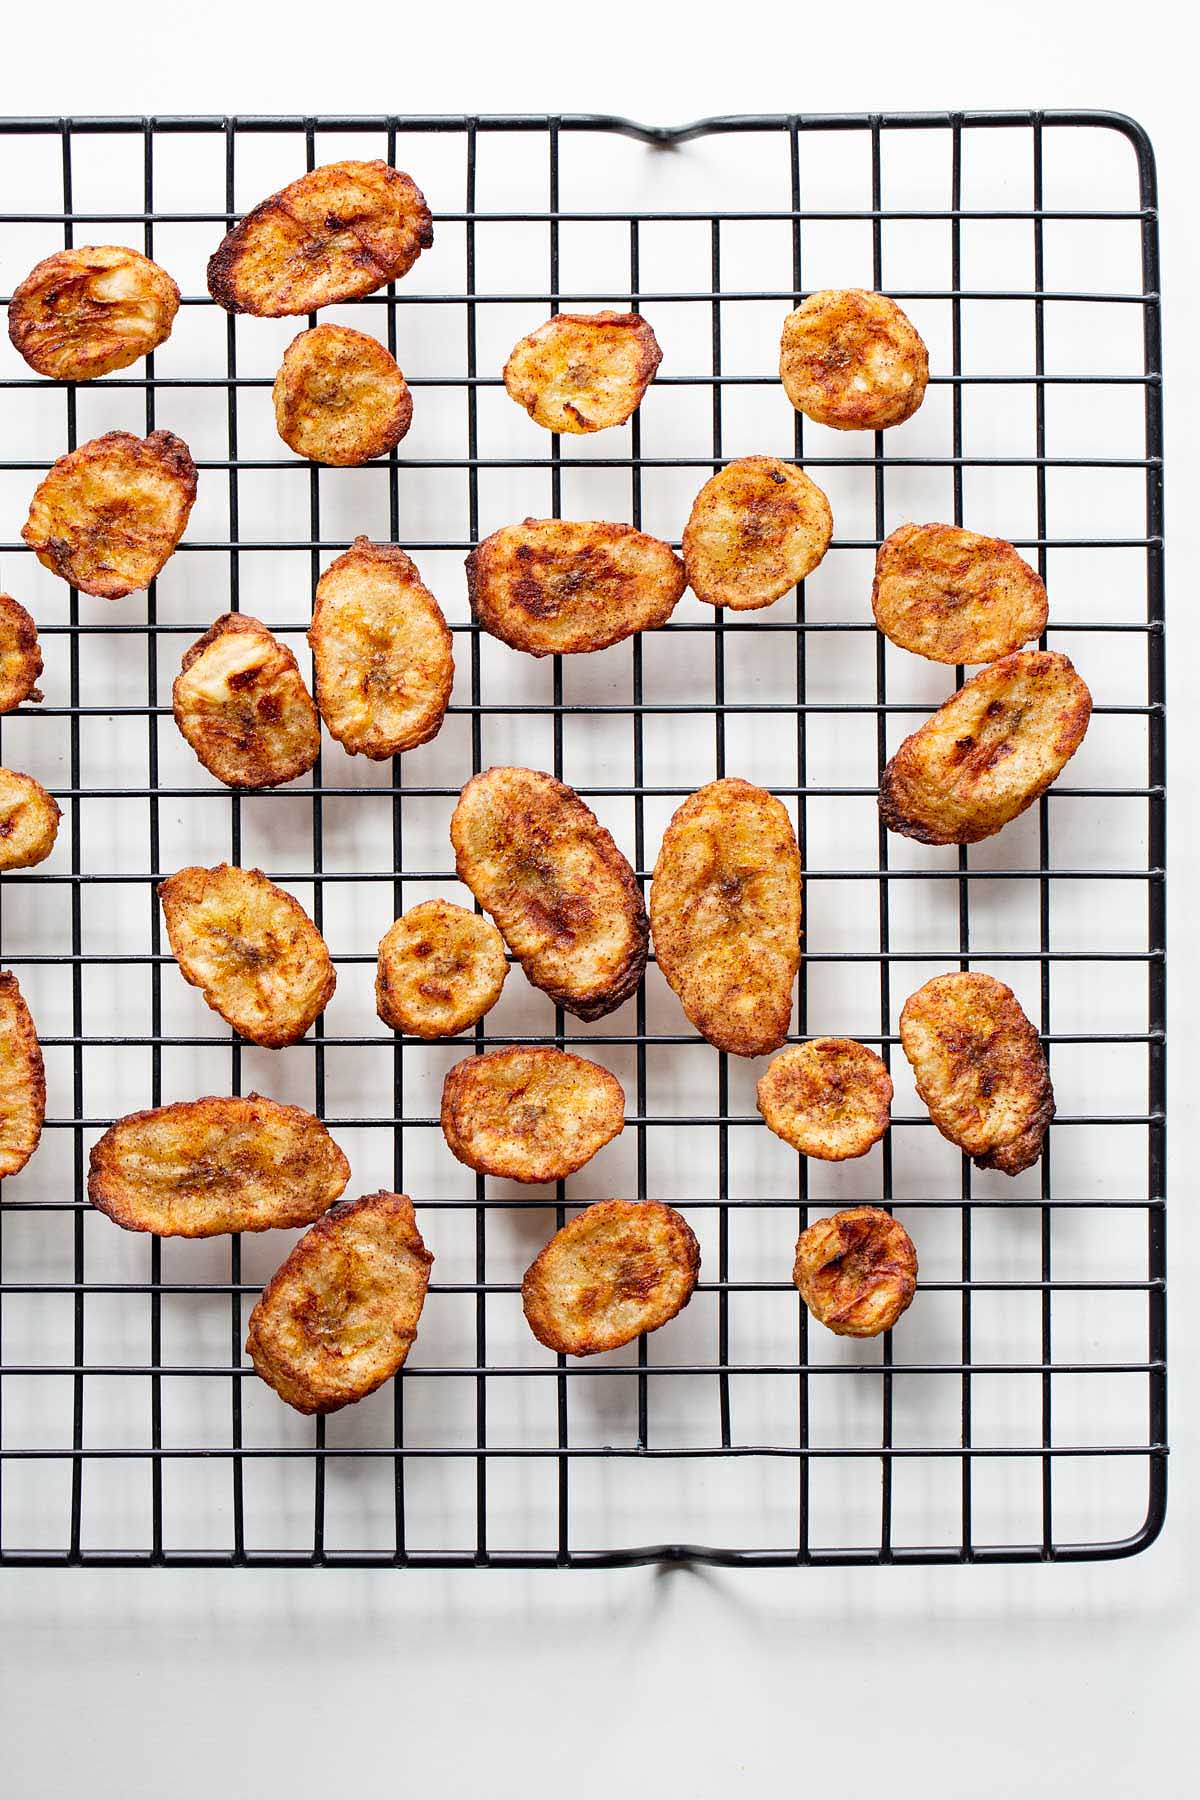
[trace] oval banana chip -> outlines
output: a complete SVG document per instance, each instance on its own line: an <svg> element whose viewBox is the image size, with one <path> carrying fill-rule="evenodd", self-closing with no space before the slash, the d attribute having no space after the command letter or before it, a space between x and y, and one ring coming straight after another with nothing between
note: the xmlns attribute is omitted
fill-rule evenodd
<svg viewBox="0 0 1200 1800"><path fill-rule="evenodd" d="M872 1337L892 1328L915 1296L918 1265L913 1242L904 1227L883 1209L860 1205L816 1221L799 1236L792 1278L811 1314L835 1334L863 1338Z"/></svg>
<svg viewBox="0 0 1200 1800"><path fill-rule="evenodd" d="M809 295L785 320L781 343L780 374L787 396L796 409L818 423L840 430L880 430L906 421L922 404L928 379L927 348L912 323L896 303L880 293L860 289L822 290Z"/></svg>
<svg viewBox="0 0 1200 1800"><path fill-rule="evenodd" d="M381 1019L394 1029L428 1040L454 1035L474 1025L497 1002L508 973L503 939L491 921L440 898L415 905L392 925L379 944L376 986L377 1011Z"/></svg>
<svg viewBox="0 0 1200 1800"><path fill-rule="evenodd" d="M322 1123L309 1112L252 1093L246 1097L208 1097L135 1113L116 1122L92 1147L87 1191L92 1204L123 1228L168 1237L202 1238L225 1233L295 1227L313 1223L340 1197L350 1177L349 1163Z"/></svg>
<svg viewBox="0 0 1200 1800"><path fill-rule="evenodd" d="M31 776L0 767L0 871L30 867L44 861L54 847L61 817L61 809L40 783Z"/></svg>
<svg viewBox="0 0 1200 1800"><path fill-rule="evenodd" d="M412 395L394 358L378 340L340 325L322 324L299 335L287 349L272 390L277 429L284 442L299 455L327 466L358 466L392 450L407 433L412 419Z"/></svg>
<svg viewBox="0 0 1200 1800"><path fill-rule="evenodd" d="M440 1122L450 1151L464 1164L482 1173L530 1184L561 1180L579 1169L624 1128L625 1095L619 1082L608 1070L584 1058L548 1047L515 1047L468 1058L451 1067L444 1080Z"/></svg>
<svg viewBox="0 0 1200 1800"><path fill-rule="evenodd" d="M1041 635L1049 612L1044 582L1009 543L946 524L905 524L885 539L878 552L871 602L877 625L896 645L934 661L952 664L991 663Z"/></svg>
<svg viewBox="0 0 1200 1800"><path fill-rule="evenodd" d="M507 392L537 424L555 432L582 434L624 424L638 407L660 363L662 354L650 324L638 314L603 311L593 314L558 314L518 341L502 372Z"/></svg>
<svg viewBox="0 0 1200 1800"><path fill-rule="evenodd" d="M611 1200L594 1203L559 1230L526 1271L522 1285L522 1302L527 1321L538 1342L559 1353L582 1356L615 1349L667 1323L686 1306L694 1290L700 1267L699 1244L682 1215L660 1202Z"/></svg>
<svg viewBox="0 0 1200 1800"><path fill-rule="evenodd" d="M164 269L131 247L107 245L63 249L40 261L13 292L8 314L9 337L17 351L36 372L59 381L86 381L126 367L146 356L169 337L180 302L179 287Z"/></svg>
<svg viewBox="0 0 1200 1800"><path fill-rule="evenodd" d="M279 642L262 622L245 614L225 613L185 654L173 687L173 713L180 731L206 769L226 785L236 788L275 787L311 770L320 750L319 716L291 650Z"/></svg>
<svg viewBox="0 0 1200 1800"><path fill-rule="evenodd" d="M770 604L808 576L824 557L832 535L833 517L826 495L797 465L770 456L750 456L732 461L705 483L695 501L681 542L687 579L698 600L735 610L754 610Z"/></svg>
<svg viewBox="0 0 1200 1800"><path fill-rule="evenodd" d="M758 1056L779 1048L787 1035L800 956L801 904L800 856L792 823L782 803L755 784L728 777L703 786L680 806L667 827L651 884L650 919L658 965L693 1025L718 1049L742 1056Z"/></svg>
<svg viewBox="0 0 1200 1800"><path fill-rule="evenodd" d="M0 1179L17 1173L24 1167L39 1144L45 1113L46 1096L43 1059L37 1033L15 976L10 971L0 971Z"/></svg>
<svg viewBox="0 0 1200 1800"><path fill-rule="evenodd" d="M859 1157L867 1152L889 1129L893 1084L883 1060L867 1047L851 1039L826 1037L789 1047L773 1060L757 1085L757 1106L769 1128L804 1155L834 1162Z"/></svg>
<svg viewBox="0 0 1200 1800"><path fill-rule="evenodd" d="M39 701L43 698L36 685L44 667L35 622L25 608L9 595L0 593L0 714L8 713L28 699Z"/></svg>
<svg viewBox="0 0 1200 1800"><path fill-rule="evenodd" d="M610 835L572 789L544 772L497 766L474 777L463 789L449 826L459 876L496 923L530 981L579 1018L593 1021L611 1012L637 989L645 968L649 927L638 881Z"/></svg>

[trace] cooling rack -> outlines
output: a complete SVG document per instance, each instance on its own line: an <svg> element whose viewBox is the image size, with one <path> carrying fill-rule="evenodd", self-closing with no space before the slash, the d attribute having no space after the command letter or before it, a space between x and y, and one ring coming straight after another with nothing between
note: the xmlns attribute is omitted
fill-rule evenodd
<svg viewBox="0 0 1200 1800"><path fill-rule="evenodd" d="M46 1049L49 1116L38 1156L0 1191L0 1560L3 1564L589 1566L688 1559L754 1565L1085 1559L1133 1554L1157 1536L1165 1509L1164 1114L1164 680L1158 255L1153 150L1139 126L1116 114L1054 113L732 117L667 130L601 117L11 119L0 122L0 289L62 243L132 242L167 265L185 293L173 338L145 363L83 388L35 378L4 346L2 583L36 614L45 654L44 698L0 723L0 757L39 776L63 804L63 830L48 863L0 882L0 955L20 978ZM582 791L646 879L669 813L698 783L728 771L765 783L793 810L806 867L806 935L794 1035L841 1030L880 1046L897 1080L894 1130L860 1163L808 1166L761 1127L748 1067L699 1042L652 964L642 993L609 1019L584 1028L519 979L468 1040L435 1047L384 1032L371 1004L375 943L395 914L431 893L456 894L446 824L469 774L505 760L551 769ZM436 1263L417 1347L397 1381L328 1422L299 1420L260 1385L241 1352L249 1309L291 1235L158 1243L120 1232L86 1203L87 1151L114 1116L171 1099L254 1088L316 1108L352 1158L352 1195L386 1184L410 1190ZM950 674L893 649L875 633L867 600L875 545L904 518L945 518L1012 538L1048 580L1050 646L1070 652L1098 703L1085 745L1052 792L996 839L963 851L924 849L880 830L874 790L889 752L950 690ZM452 620L458 677L440 738L390 765L363 769L328 742L309 784L233 797L198 768L170 719L170 685L185 646L229 606L261 615L301 652L319 570L359 532L405 544ZM797 455L831 495L836 541L805 590L752 617L726 619L686 598L667 628L597 655L536 664L477 634L467 608L461 558L486 531L529 512L628 519L677 543L693 495L714 466L752 450ZM387 338L415 392L415 425L394 456L363 470L316 469L285 453L273 431L269 386L296 322L228 319L206 297L203 262L232 219L305 168L344 155L383 156L414 173L434 209L436 243L401 285L332 312ZM334 952L339 992L304 1044L266 1053L225 1033L166 955L153 885L185 861L260 864L310 906ZM899 1006L932 973L971 966L1009 980L1044 1034L1060 1108L1040 1165L1015 1180L977 1171L930 1127L896 1044ZM175 429L193 447L201 488L187 537L149 594L111 604L67 591L22 548L18 531L39 473L70 445L116 427ZM679 1204L702 1240L701 1284L681 1318L628 1350L570 1365L534 1344L519 1313L520 1272L573 1205L617 1193ZM628 1129L569 1184L533 1191L473 1176L450 1159L436 1125L441 1075L470 1049L526 1040L588 1046L626 1085ZM930 344L932 379L924 408L887 436L830 433L793 415L775 378L779 325L800 294L828 284L874 286L899 298ZM506 349L552 309L608 305L645 311L665 348L662 371L629 427L569 442L540 433L502 392ZM895 1208L915 1237L923 1271L914 1307L882 1341L847 1344L809 1324L789 1279L796 1232L819 1211L870 1199Z"/></svg>

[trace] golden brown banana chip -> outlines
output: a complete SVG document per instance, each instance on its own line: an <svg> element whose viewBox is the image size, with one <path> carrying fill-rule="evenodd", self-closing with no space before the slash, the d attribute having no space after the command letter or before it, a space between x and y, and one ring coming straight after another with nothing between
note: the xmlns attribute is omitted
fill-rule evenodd
<svg viewBox="0 0 1200 1800"><path fill-rule="evenodd" d="M612 1011L636 990L644 972L648 940L647 917L638 881L610 835L572 789L545 773L522 768L494 767L474 777L463 789L449 826L459 876L496 923L530 981L579 1018L593 1021Z"/></svg>
<svg viewBox="0 0 1200 1800"><path fill-rule="evenodd" d="M972 843L994 835L1048 789L1078 748L1086 732L1092 708L1091 694L1066 655L1022 650L999 660L966 682L918 731L905 740L887 765L880 786L879 805L884 824L890 830L928 844Z"/></svg>
<svg viewBox="0 0 1200 1800"><path fill-rule="evenodd" d="M1038 1160L1046 1131L1055 1113L1053 1089L1039 1035L1008 986L986 974L961 972L933 978L907 999L900 1017L900 1041L914 1072L917 1090L938 1130L972 1157L978 1167L1015 1175Z"/></svg>
<svg viewBox="0 0 1200 1800"><path fill-rule="evenodd" d="M408 175L379 160L337 162L308 172L254 208L228 233L208 263L208 287L213 299L228 311L271 317L296 315L365 295L404 275L433 240L431 217L422 194Z"/></svg>
<svg viewBox="0 0 1200 1800"><path fill-rule="evenodd" d="M180 301L179 287L165 270L132 248L107 245L63 249L40 261L15 290L9 306L8 329L13 346L36 372L61 381L86 381L123 368L148 354L169 337Z"/></svg>
<svg viewBox="0 0 1200 1800"><path fill-rule="evenodd" d="M786 1037L800 957L801 869L796 836L784 805L764 790L736 777L704 785L678 808L666 830L651 884L650 919L658 965L691 1022L716 1048L746 1057L777 1050Z"/></svg>
<svg viewBox="0 0 1200 1800"><path fill-rule="evenodd" d="M46 1095L43 1059L37 1033L15 976L9 971L0 971L0 1179L21 1171L37 1147L44 1122Z"/></svg>
<svg viewBox="0 0 1200 1800"><path fill-rule="evenodd" d="M832 536L833 518L827 497L796 464L767 456L750 456L733 461L707 481L696 497L683 537L682 549L688 583L699 600L734 610L751 610L766 606L790 590L822 561Z"/></svg>
<svg viewBox="0 0 1200 1800"><path fill-rule="evenodd" d="M378 340L340 325L324 324L302 333L288 347L274 384L273 397L278 434L298 455L331 466L359 466L393 449L408 431L412 416L412 395L394 358Z"/></svg>
<svg viewBox="0 0 1200 1800"><path fill-rule="evenodd" d="M309 1112L252 1093L246 1097L208 1097L135 1113L116 1122L92 1147L87 1191L92 1204L125 1229L195 1239L224 1233L296 1227L313 1223L339 1198L349 1180L349 1163L322 1123Z"/></svg>
<svg viewBox="0 0 1200 1800"><path fill-rule="evenodd" d="M492 922L440 898L413 906L387 930L379 946L376 985L377 1012L382 1020L394 1029L429 1040L454 1035L477 1023L497 1002L508 972L503 940Z"/></svg>
<svg viewBox="0 0 1200 1800"><path fill-rule="evenodd" d="M860 1338L872 1337L892 1328L914 1298L918 1268L915 1249L907 1231L884 1210L870 1206L859 1206L816 1221L802 1233L797 1243L793 1279L812 1315L833 1333Z"/></svg>
<svg viewBox="0 0 1200 1800"><path fill-rule="evenodd" d="M785 320L781 343L780 376L792 406L818 423L842 430L877 430L903 423L921 406L928 378L928 350L911 322L896 303L880 293L858 289L819 291L808 296Z"/></svg>
<svg viewBox="0 0 1200 1800"><path fill-rule="evenodd" d="M584 1058L548 1047L515 1047L468 1058L451 1067L444 1080L440 1122L449 1148L460 1161L479 1172L525 1183L543 1183L565 1178L579 1169L624 1128L625 1095L619 1082L608 1070Z"/></svg>
<svg viewBox="0 0 1200 1800"><path fill-rule="evenodd" d="M5 768L0 768L0 871L35 866L50 854L56 840L61 814L58 804L34 777Z"/></svg>
<svg viewBox="0 0 1200 1800"><path fill-rule="evenodd" d="M523 1312L536 1339L554 1351L581 1357L616 1348L668 1322L686 1306L694 1290L700 1266L699 1244L682 1215L660 1202L611 1200L594 1203L559 1230L526 1271L522 1285Z"/></svg>
<svg viewBox="0 0 1200 1800"><path fill-rule="evenodd" d="M535 422L551 431L580 434L621 425L636 411L660 363L662 354L650 325L638 314L603 311L593 314L558 314L521 339L512 351L504 370L504 384L511 398L524 408Z"/></svg>
<svg viewBox="0 0 1200 1800"><path fill-rule="evenodd" d="M328 731L349 751L378 761L428 742L440 729L451 694L454 672L452 637L436 599L423 584L415 564L397 545L372 543L362 536L324 572L317 586L315 607L308 637L315 661L317 702Z"/></svg>
<svg viewBox="0 0 1200 1800"><path fill-rule="evenodd" d="M757 1107L771 1130L806 1156L835 1162L864 1155L884 1134L889 1127L893 1084L883 1060L867 1047L851 1039L826 1037L789 1047L773 1060L757 1085Z"/></svg>
<svg viewBox="0 0 1200 1800"><path fill-rule="evenodd" d="M259 871L222 864L210 869L188 866L159 885L170 946L186 981L201 989L206 1003L243 1037L265 1047L280 1047L300 1040L328 1003L335 988L335 974L324 940L300 903Z"/></svg>
<svg viewBox="0 0 1200 1800"><path fill-rule="evenodd" d="M871 601L877 625L896 645L932 660L952 664L990 663L1020 648L1044 630L1048 614L1046 591L1041 579L1008 542L936 522L928 525L905 524L885 539L878 552Z"/></svg>
<svg viewBox="0 0 1200 1800"><path fill-rule="evenodd" d="M44 566L87 594L114 599L148 587L174 551L187 523L196 496L197 472L186 443L168 431L157 430L143 440L123 431L112 431L59 458L35 492L22 536Z"/></svg>
<svg viewBox="0 0 1200 1800"><path fill-rule="evenodd" d="M604 648L635 633L664 624L687 586L683 565L668 545L625 524L598 521L580 522L528 518L522 524L503 527L481 542L467 557L468 594L473 615L483 628L512 647L541 658L547 654L589 652Z"/></svg>
<svg viewBox="0 0 1200 1800"><path fill-rule="evenodd" d="M43 697L35 685L44 668L35 623L25 608L9 595L0 593L0 714L8 713L28 699L40 701Z"/></svg>
<svg viewBox="0 0 1200 1800"><path fill-rule="evenodd" d="M275 787L307 772L314 765L321 745L318 714L291 650L279 642L262 622L245 614L226 613L188 650L172 689L175 722L205 768L226 785L236 788Z"/></svg>
<svg viewBox="0 0 1200 1800"><path fill-rule="evenodd" d="M284 1401L302 1413L330 1413L371 1393L401 1368L415 1340L434 1258L424 1245L409 1197L383 1191L334 1207L305 1234L270 1281L250 1316L246 1348L258 1373Z"/></svg>

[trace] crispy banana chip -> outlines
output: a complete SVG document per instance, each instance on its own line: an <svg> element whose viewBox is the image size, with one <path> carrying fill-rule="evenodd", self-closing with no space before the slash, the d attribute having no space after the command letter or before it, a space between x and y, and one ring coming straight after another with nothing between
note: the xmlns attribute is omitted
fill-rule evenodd
<svg viewBox="0 0 1200 1800"><path fill-rule="evenodd" d="M1046 590L1040 577L1007 541L937 523L903 525L885 540L878 551L871 601L877 625L896 645L932 660L952 664L991 663L1041 635L1048 617Z"/></svg>
<svg viewBox="0 0 1200 1800"><path fill-rule="evenodd" d="M56 840L61 814L58 804L32 776L0 767L0 871L31 867L41 862L50 854Z"/></svg>
<svg viewBox="0 0 1200 1800"><path fill-rule="evenodd" d="M409 176L378 160L338 162L313 169L255 207L228 233L208 263L208 287L213 299L226 310L268 317L292 316L368 294L404 275L433 240L431 217L422 194Z"/></svg>
<svg viewBox="0 0 1200 1800"><path fill-rule="evenodd" d="M479 1172L525 1183L543 1183L565 1178L579 1169L624 1128L625 1095L615 1076L596 1063L550 1047L515 1047L468 1058L451 1067L444 1080L440 1122L449 1148L460 1161Z"/></svg>
<svg viewBox="0 0 1200 1800"><path fill-rule="evenodd" d="M391 1028L426 1039L452 1036L474 1025L498 1000L508 972L503 939L490 921L445 900L434 899L414 906L391 926L379 944L376 995L378 1015Z"/></svg>
<svg viewBox="0 0 1200 1800"><path fill-rule="evenodd" d="M883 1060L867 1047L851 1039L826 1037L790 1047L775 1058L757 1084L757 1107L771 1130L803 1154L831 1162L863 1156L884 1134L889 1127L893 1084Z"/></svg>
<svg viewBox="0 0 1200 1800"><path fill-rule="evenodd" d="M610 835L572 789L547 774L523 768L494 767L466 783L449 826L458 875L495 922L532 983L578 1017L591 1021L610 1013L636 990L644 972L648 940L647 917L638 881Z"/></svg>
<svg viewBox="0 0 1200 1800"><path fill-rule="evenodd" d="M914 1298L918 1268L915 1249L907 1231L884 1210L870 1206L859 1206L816 1221L802 1233L797 1243L793 1279L812 1315L835 1334L861 1338L872 1337L892 1328Z"/></svg>
<svg viewBox="0 0 1200 1800"><path fill-rule="evenodd" d="M253 1094L246 1097L209 1097L135 1113L116 1122L92 1148L87 1191L92 1204L125 1229L175 1237L202 1238L225 1233L309 1225L340 1197L350 1177L349 1163L322 1123L309 1112Z"/></svg>
<svg viewBox="0 0 1200 1800"><path fill-rule="evenodd" d="M558 1231L527 1270L522 1283L522 1302L527 1321L538 1342L559 1353L582 1356L615 1349L668 1322L686 1306L694 1290L700 1266L699 1244L682 1215L662 1203L611 1200L593 1204Z"/></svg>
<svg viewBox="0 0 1200 1800"><path fill-rule="evenodd" d="M699 600L734 610L752 610L769 605L806 577L822 561L832 536L833 516L826 496L797 465L770 456L750 456L733 461L707 481L696 497L683 537L682 548L688 583Z"/></svg>
<svg viewBox="0 0 1200 1800"><path fill-rule="evenodd" d="M280 1047L299 1041L328 1003L335 988L335 974L324 940L298 901L257 870L221 864L211 869L189 866L159 884L170 946L186 981L201 989L206 1003L245 1039L265 1047Z"/></svg>
<svg viewBox="0 0 1200 1800"><path fill-rule="evenodd" d="M409 1197L382 1191L333 1208L306 1233L270 1281L250 1316L246 1348L259 1375L292 1407L305 1414L333 1412L370 1394L402 1367L415 1340L434 1258L424 1245Z"/></svg>
<svg viewBox="0 0 1200 1800"><path fill-rule="evenodd" d="M0 593L0 714L8 713L28 699L40 701L43 697L35 685L44 668L35 623L25 608L9 595Z"/></svg>
<svg viewBox="0 0 1200 1800"><path fill-rule="evenodd" d="M176 283L161 267L132 248L108 245L63 249L42 260L18 286L9 305L8 322L10 340L27 363L41 375L64 381L86 381L128 366L150 353L169 337L181 297Z"/></svg>
<svg viewBox="0 0 1200 1800"><path fill-rule="evenodd" d="M173 687L173 710L177 726L206 769L226 785L236 788L274 787L306 773L314 765L321 745L318 712L305 686L295 656L258 620L243 614L226 613L186 653Z"/></svg>
<svg viewBox="0 0 1200 1800"><path fill-rule="evenodd" d="M536 656L597 651L640 631L664 624L687 586L683 565L668 545L625 524L598 521L580 522L528 518L522 524L503 527L481 542L466 560L468 591L473 617L490 633L512 647Z"/></svg>
<svg viewBox="0 0 1200 1800"><path fill-rule="evenodd" d="M933 978L907 999L900 1017L901 1044L914 1072L917 1090L939 1132L971 1156L978 1167L1015 1175L1037 1161L1055 1108L1053 1090L1039 1035L1008 986L986 974L962 972Z"/></svg>
<svg viewBox="0 0 1200 1800"><path fill-rule="evenodd" d="M519 341L504 368L504 384L511 398L526 410L534 422L553 432L583 434L622 424L636 411L660 363L662 354L651 326L638 314L603 311L593 314L558 314Z"/></svg>
<svg viewBox="0 0 1200 1800"><path fill-rule="evenodd" d="M113 600L149 586L175 549L184 531L196 496L197 472L186 443L171 433L159 429L143 440L123 431L110 432L59 458L36 490L22 536L44 566L81 591Z"/></svg>
<svg viewBox="0 0 1200 1800"><path fill-rule="evenodd" d="M796 836L784 805L761 788L735 777L704 785L680 806L667 827L651 884L650 919L658 965L693 1025L717 1048L742 1056L758 1056L778 1049L787 1035L800 956L801 870Z"/></svg>
<svg viewBox="0 0 1200 1800"><path fill-rule="evenodd" d="M317 586L314 613L308 636L315 662L317 702L328 731L350 752L378 761L428 742L440 729L451 694L454 672L452 637L437 601L422 582L414 563L397 545L372 543L362 536L324 572Z"/></svg>
<svg viewBox="0 0 1200 1800"><path fill-rule="evenodd" d="M412 416L412 395L394 358L378 340L343 326L324 324L302 333L288 347L274 384L273 397L278 434L298 455L331 466L358 466L393 449L408 431Z"/></svg>
<svg viewBox="0 0 1200 1800"><path fill-rule="evenodd" d="M785 320L781 342L780 377L793 407L818 423L842 430L883 429L906 421L921 406L929 376L926 345L904 312L888 297L865 289L824 290L810 295Z"/></svg>
<svg viewBox="0 0 1200 1800"><path fill-rule="evenodd" d="M886 767L880 787L879 809L887 829L928 844L965 844L991 837L1033 803L1053 782L1084 740L1092 708L1091 694L1066 655L1025 650L1002 658L965 683L918 731L905 740Z"/></svg>
<svg viewBox="0 0 1200 1800"><path fill-rule="evenodd" d="M44 1122L46 1096L43 1058L36 1030L14 974L0 970L0 1179L21 1171L37 1147Z"/></svg>

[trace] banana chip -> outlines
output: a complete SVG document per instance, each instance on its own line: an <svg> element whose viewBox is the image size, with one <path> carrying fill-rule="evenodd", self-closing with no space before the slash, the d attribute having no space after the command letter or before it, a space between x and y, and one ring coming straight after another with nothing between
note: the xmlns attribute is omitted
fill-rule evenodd
<svg viewBox="0 0 1200 1800"><path fill-rule="evenodd" d="M407 433L412 419L412 395L394 358L378 340L340 325L322 324L299 335L287 349L274 384L273 397L277 429L284 442L299 455L326 465L356 467L392 450Z"/></svg>
<svg viewBox="0 0 1200 1800"><path fill-rule="evenodd" d="M108 245L63 249L42 260L16 288L8 308L9 337L17 351L37 373L62 381L86 381L128 366L150 353L169 337L181 297L176 283L160 266L130 247Z"/></svg>
<svg viewBox="0 0 1200 1800"><path fill-rule="evenodd" d="M700 1267L699 1244L682 1215L662 1203L611 1200L593 1204L558 1231L527 1270L522 1283L522 1305L533 1335L550 1350L581 1357L614 1349L668 1322L686 1306L694 1290Z"/></svg>
<svg viewBox="0 0 1200 1800"><path fill-rule="evenodd" d="M44 668L35 623L26 609L10 596L0 593L0 714L8 713L28 699L39 702L43 697L35 685Z"/></svg>
<svg viewBox="0 0 1200 1800"><path fill-rule="evenodd" d="M44 1120L46 1095L43 1060L36 1030L14 974L0 970L0 1179L21 1171L38 1146Z"/></svg>
<svg viewBox="0 0 1200 1800"><path fill-rule="evenodd" d="M158 430L143 440L123 431L110 432L59 458L36 490L22 536L44 566L78 589L94 596L115 599L148 587L173 553L186 526L196 495L196 470L186 443L169 432Z"/></svg>
<svg viewBox="0 0 1200 1800"><path fill-rule="evenodd" d="M604 311L593 314L558 314L520 340L509 357L503 377L509 396L526 410L534 422L553 432L583 434L622 424L636 411L661 361L662 354L650 325L639 314Z"/></svg>
<svg viewBox="0 0 1200 1800"><path fill-rule="evenodd" d="M495 926L488 920L445 900L435 899L414 906L392 925L379 944L376 995L378 1015L392 1028L427 1040L451 1036L471 1027L496 1004L508 972L503 940Z"/></svg>
<svg viewBox="0 0 1200 1800"><path fill-rule="evenodd" d="M301 675L294 655L260 621L243 614L226 613L186 653L173 687L173 712L180 731L207 770L231 788L275 787L311 770L321 747L318 713Z"/></svg>
<svg viewBox="0 0 1200 1800"><path fill-rule="evenodd" d="M0 768L0 870L12 870L34 866L44 860L54 847L61 817L61 808L34 777L5 768Z"/></svg>
<svg viewBox="0 0 1200 1800"><path fill-rule="evenodd" d="M921 406L928 378L928 355L921 337L898 305L880 293L858 289L820 291L810 295L786 318L781 339L780 377L793 407L818 423L842 430L880 430L906 421Z"/></svg>
<svg viewBox="0 0 1200 1800"><path fill-rule="evenodd" d="M543 1183L565 1178L579 1169L624 1128L625 1093L610 1071L584 1058L548 1047L516 1047L465 1059L449 1069L443 1085L441 1124L448 1147L460 1161L479 1172L525 1183Z"/></svg>
<svg viewBox="0 0 1200 1800"><path fill-rule="evenodd" d="M883 1060L867 1047L850 1039L826 1037L789 1047L773 1060L757 1085L757 1106L769 1128L803 1154L831 1162L863 1156L884 1134L889 1127L893 1084Z"/></svg>
<svg viewBox="0 0 1200 1800"><path fill-rule="evenodd" d="M797 465L769 456L748 456L729 463L706 483L696 498L683 537L682 549L688 583L699 600L736 611L759 609L776 600L809 575L823 559L832 536L833 518L826 495Z"/></svg>
<svg viewBox="0 0 1200 1800"><path fill-rule="evenodd" d="M862 1338L873 1337L892 1328L914 1298L918 1268L915 1249L907 1231L883 1209L861 1205L816 1221L802 1233L797 1243L793 1279L812 1315L835 1334Z"/></svg>
<svg viewBox="0 0 1200 1800"><path fill-rule="evenodd" d="M1046 591L1041 579L1008 542L943 524L905 525L889 535L878 551L871 603L877 625L896 645L934 661L952 664L990 663L1020 648L1045 630L1048 613Z"/></svg>

